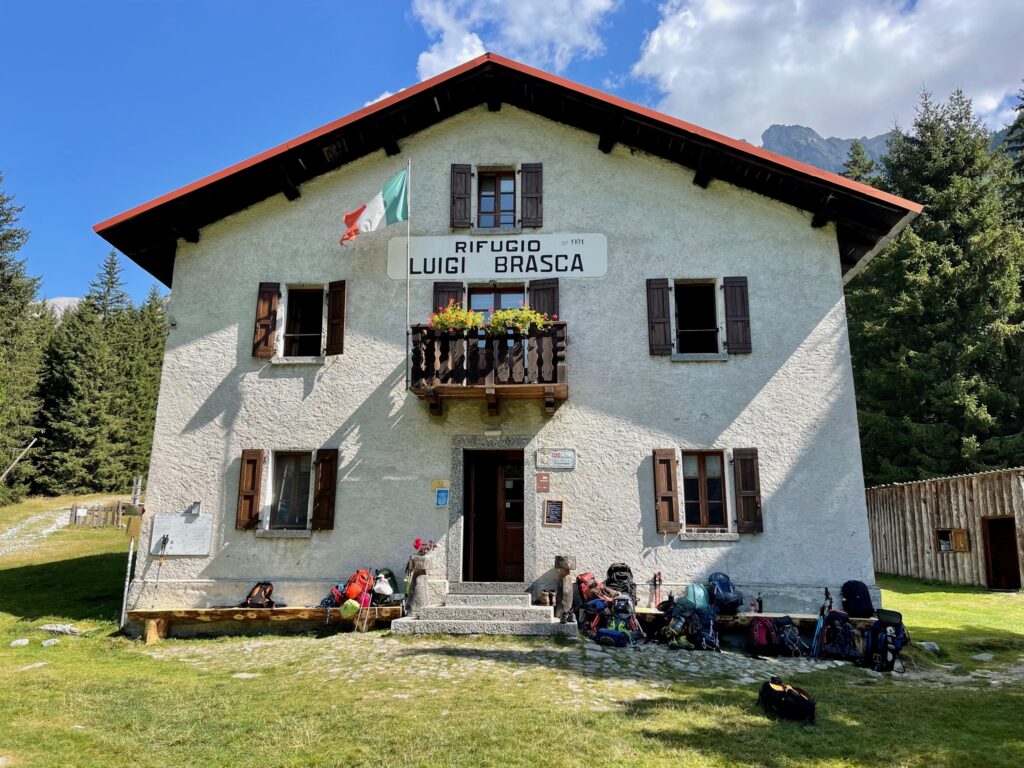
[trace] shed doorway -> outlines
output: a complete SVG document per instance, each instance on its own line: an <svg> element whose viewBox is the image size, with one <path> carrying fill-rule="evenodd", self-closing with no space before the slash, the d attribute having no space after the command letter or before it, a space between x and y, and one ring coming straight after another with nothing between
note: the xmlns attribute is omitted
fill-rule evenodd
<svg viewBox="0 0 1024 768"><path fill-rule="evenodd" d="M466 451L464 455L465 478L464 487L464 508L463 580L474 582L522 582L524 575L524 451L503 451Z"/></svg>
<svg viewBox="0 0 1024 768"><path fill-rule="evenodd" d="M987 583L990 589L1017 590L1021 588L1020 566L1018 556L1018 547L1015 521L1013 517L990 517L982 519L984 530Z"/></svg>

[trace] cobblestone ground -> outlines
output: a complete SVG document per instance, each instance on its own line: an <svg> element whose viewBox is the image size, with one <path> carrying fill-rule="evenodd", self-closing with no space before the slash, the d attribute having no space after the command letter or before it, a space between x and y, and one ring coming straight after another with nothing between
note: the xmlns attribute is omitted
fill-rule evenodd
<svg viewBox="0 0 1024 768"><path fill-rule="evenodd" d="M467 683L479 675L505 675L511 685L541 681L553 691L562 691L566 703L601 709L626 693L635 699L656 696L654 690L675 683L709 683L746 686L760 683L772 675L788 678L795 674L849 667L855 674L850 684L862 684L882 675L838 661L814 661L809 659L753 658L731 650L723 653L672 651L660 645L649 644L632 649L610 649L586 642L561 643L494 637L393 637L386 633L337 634L326 638L280 637L169 641L143 651L154 658L191 665L195 669L245 680L282 667L295 677L354 683L364 680L386 678L416 682L419 689L430 693L432 685L450 686ZM891 676L899 684L977 688L1024 683L1024 659L1014 666L979 670L964 676L938 666ZM392 692L395 698L408 697L398 687Z"/></svg>

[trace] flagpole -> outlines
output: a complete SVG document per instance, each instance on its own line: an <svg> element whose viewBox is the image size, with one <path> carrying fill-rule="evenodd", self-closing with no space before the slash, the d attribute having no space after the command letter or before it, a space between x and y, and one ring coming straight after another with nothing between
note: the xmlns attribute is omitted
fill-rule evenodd
<svg viewBox="0 0 1024 768"><path fill-rule="evenodd" d="M406 379L406 389L410 390L411 342L410 293L411 229L411 156L407 160L406 198L407 210L407 229L405 266L406 288L406 320L405 324L406 334L406 359L405 363Z"/></svg>

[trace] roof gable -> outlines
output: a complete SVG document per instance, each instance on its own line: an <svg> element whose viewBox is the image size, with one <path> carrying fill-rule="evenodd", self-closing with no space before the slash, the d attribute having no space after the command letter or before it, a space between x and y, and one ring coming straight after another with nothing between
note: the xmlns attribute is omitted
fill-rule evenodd
<svg viewBox="0 0 1024 768"><path fill-rule="evenodd" d="M388 155L400 154L402 139L482 103L497 112L503 102L596 135L595 151L609 152L619 142L695 170L694 183L704 188L715 178L812 212L812 227L836 222L842 268L847 281L922 209L920 205L536 69L491 53L480 57L216 173L95 225L93 230L169 287L178 238L198 243L201 228L279 193L293 201L301 195L301 184L382 148Z"/></svg>

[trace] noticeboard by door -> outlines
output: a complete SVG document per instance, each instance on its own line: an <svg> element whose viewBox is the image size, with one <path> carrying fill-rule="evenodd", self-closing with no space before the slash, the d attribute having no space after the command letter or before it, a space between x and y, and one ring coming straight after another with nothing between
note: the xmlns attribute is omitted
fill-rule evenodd
<svg viewBox="0 0 1024 768"><path fill-rule="evenodd" d="M542 522L544 526L562 526L564 522L565 511L565 504L564 499L545 499L543 502L543 518Z"/></svg>

